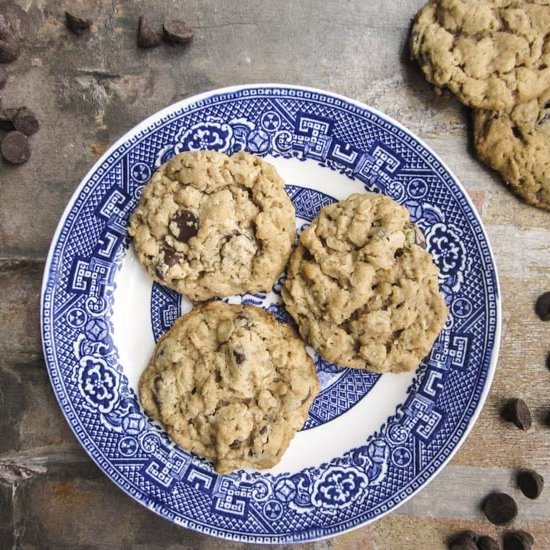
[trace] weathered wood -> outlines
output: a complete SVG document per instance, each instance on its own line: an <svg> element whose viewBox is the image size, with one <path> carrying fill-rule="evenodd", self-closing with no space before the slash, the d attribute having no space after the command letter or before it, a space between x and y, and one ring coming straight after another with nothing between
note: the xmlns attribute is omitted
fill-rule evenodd
<svg viewBox="0 0 550 550"><path fill-rule="evenodd" d="M483 519L477 505L489 489L507 490L517 498L521 511L515 524L532 531L540 548L550 548L550 492L547 488L538 502L527 501L513 485L513 470L526 465L540 470L550 481L550 431L540 420L550 409L550 374L543 365L550 348L550 323L539 322L532 309L538 293L550 289L550 214L526 206L508 192L497 176L476 160L471 151L470 113L453 98L435 95L407 54L406 45L409 24L423 0L324 1L186 0L180 2L74 1L70 8L95 20L92 32L76 39L65 30L60 2L19 0L28 34L21 58L8 67L10 78L2 94L3 106L27 105L38 115L42 129L31 138L32 156L28 164L15 168L0 163L0 408L0 540L6 548L99 548L242 549L250 547L211 539L170 525L125 496L99 472L79 447L57 407L40 359L38 302L43 265L57 221L78 182L108 145L146 116L179 99L213 88L246 82L288 82L324 88L361 100L395 118L423 138L458 176L480 211L492 244L500 274L504 312L503 344L491 394L469 439L438 478L396 512L360 530L299 548L322 550L442 549L448 533L468 527L494 535L500 532ZM166 15L186 19L196 29L193 43L186 49L161 48L145 51L135 48L137 16L145 11L158 24ZM500 420L499 409L505 399L516 396L525 398L535 414L534 428L526 434ZM15 4L0 0L0 11Z"/></svg>

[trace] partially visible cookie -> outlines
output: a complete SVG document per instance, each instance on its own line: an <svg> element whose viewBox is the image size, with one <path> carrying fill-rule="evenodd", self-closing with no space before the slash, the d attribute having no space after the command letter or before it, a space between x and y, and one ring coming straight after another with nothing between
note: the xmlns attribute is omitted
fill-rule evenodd
<svg viewBox="0 0 550 550"><path fill-rule="evenodd" d="M263 309L250 306L230 305L215 301L199 307L180 318L158 343L153 356L139 383L140 400L146 412L161 423L172 438L185 449L214 462L217 472L224 473L244 467L268 468L278 463L294 435L304 424L311 404L320 388L313 362L306 352L302 341L290 326L280 323Z"/></svg>
<svg viewBox="0 0 550 550"><path fill-rule="evenodd" d="M479 158L502 175L505 181L515 193L531 205L544 209L550 210L550 89L537 99L516 106L509 114L483 110L476 110L474 116L474 141Z"/></svg>
<svg viewBox="0 0 550 550"><path fill-rule="evenodd" d="M447 317L447 308L438 286L438 270L429 254L419 242L416 227L410 223L407 210L388 197L374 193L352 194L344 201L327 206L300 237L300 243L291 256L283 296L286 307L297 323L304 339L325 358L341 366L366 369L375 372L396 372L414 370L430 350Z"/></svg>
<svg viewBox="0 0 550 550"><path fill-rule="evenodd" d="M202 301L213 297L270 290L287 262L295 236L294 208L284 189L284 183L272 166L258 157L242 152L230 157L214 151L196 151L178 154L157 170L144 190L137 208L130 219L129 234L134 237L134 247L139 259L154 280L187 296L194 301Z"/></svg>
<svg viewBox="0 0 550 550"><path fill-rule="evenodd" d="M501 111L510 110L514 105L536 98L550 86L550 3L533 0L432 0L417 14L412 30L410 46L413 57L417 59L428 81L440 88L448 88L465 104L472 107Z"/></svg>

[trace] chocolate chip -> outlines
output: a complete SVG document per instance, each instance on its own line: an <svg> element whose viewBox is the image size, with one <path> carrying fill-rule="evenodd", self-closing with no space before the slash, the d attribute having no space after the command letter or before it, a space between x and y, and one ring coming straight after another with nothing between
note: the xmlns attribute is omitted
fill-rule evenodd
<svg viewBox="0 0 550 550"><path fill-rule="evenodd" d="M550 292L546 292L538 297L535 307L535 311L542 321L550 321Z"/></svg>
<svg viewBox="0 0 550 550"><path fill-rule="evenodd" d="M179 211L172 217L170 225L175 224L176 229L170 228L178 240L182 242L186 242L198 233L199 221L195 214L189 210L184 209Z"/></svg>
<svg viewBox="0 0 550 550"><path fill-rule="evenodd" d="M0 89L3 89L6 83L7 83L8 75L7 71L2 67L0 67Z"/></svg>
<svg viewBox="0 0 550 550"><path fill-rule="evenodd" d="M0 16L0 63L10 63L17 59L20 53L20 48L19 41L12 28L11 29L4 17Z"/></svg>
<svg viewBox="0 0 550 550"><path fill-rule="evenodd" d="M500 549L499 545L497 541L491 537L486 535L484 535L478 538L477 545L478 550L498 550Z"/></svg>
<svg viewBox="0 0 550 550"><path fill-rule="evenodd" d="M504 406L501 412L501 415L503 419L514 423L519 428L523 430L527 430L531 427L532 423L531 413L525 401L516 398L508 401Z"/></svg>
<svg viewBox="0 0 550 550"><path fill-rule="evenodd" d="M495 525L503 525L510 522L517 516L518 510L515 500L507 494L498 492L493 492L486 497L483 502L482 508L488 520Z"/></svg>
<svg viewBox="0 0 550 550"><path fill-rule="evenodd" d="M307 248L304 247L303 258L306 261L310 261L314 260L314 257Z"/></svg>
<svg viewBox="0 0 550 550"><path fill-rule="evenodd" d="M30 149L27 137L22 133L18 131L11 131L3 138L0 144L0 151L4 159L8 162L14 164L24 164L30 157Z"/></svg>
<svg viewBox="0 0 550 550"><path fill-rule="evenodd" d="M232 449L239 449L241 446L242 442L239 440L235 440L228 446Z"/></svg>
<svg viewBox="0 0 550 550"><path fill-rule="evenodd" d="M152 25L148 17L144 15L139 17L138 27L137 42L138 47L143 48L152 48L156 47L160 45L162 40L161 34L153 29Z"/></svg>
<svg viewBox="0 0 550 550"><path fill-rule="evenodd" d="M466 548L471 547L477 549L476 545L478 538L478 534L471 530L464 530L450 537L448 544L449 548L461 547L462 546Z"/></svg>
<svg viewBox="0 0 550 550"><path fill-rule="evenodd" d="M15 129L14 128L13 121L19 110L18 108L5 108L0 111L0 128L7 131L11 131Z"/></svg>
<svg viewBox="0 0 550 550"><path fill-rule="evenodd" d="M237 364L239 365L243 363L245 361L246 357L247 356L243 353L235 350L233 350L233 355Z"/></svg>
<svg viewBox="0 0 550 550"><path fill-rule="evenodd" d="M537 499L543 491L544 485L544 478L539 474L533 470L527 470L518 471L516 479L518 485L523 494L528 498L533 499Z"/></svg>
<svg viewBox="0 0 550 550"><path fill-rule="evenodd" d="M215 377L215 381L216 383L220 383L222 381L222 377L220 372L218 371L216 371L214 377Z"/></svg>
<svg viewBox="0 0 550 550"><path fill-rule="evenodd" d="M77 35L81 35L91 27L92 21L89 19L85 19L65 11L65 19L66 27L73 33Z"/></svg>
<svg viewBox="0 0 550 550"><path fill-rule="evenodd" d="M266 427L268 426L264 426L260 429L259 433L263 435L264 434L266 433L268 428Z"/></svg>
<svg viewBox="0 0 550 550"><path fill-rule="evenodd" d="M164 263L169 267L171 267L175 265L182 259L182 255L173 248L168 246L163 249L164 254L163 259Z"/></svg>
<svg viewBox="0 0 550 550"><path fill-rule="evenodd" d="M515 531L510 531L504 534L503 539L503 550L530 550L535 541L533 537L530 533L520 530Z"/></svg>
<svg viewBox="0 0 550 550"><path fill-rule="evenodd" d="M31 110L26 107L21 107L17 112L13 119L13 124L15 129L29 136L35 133L39 130L39 124L38 120L35 115Z"/></svg>
<svg viewBox="0 0 550 550"><path fill-rule="evenodd" d="M173 45L180 44L185 44L191 41L193 37L193 30L186 23L180 20L167 20L163 26L163 37L166 42Z"/></svg>

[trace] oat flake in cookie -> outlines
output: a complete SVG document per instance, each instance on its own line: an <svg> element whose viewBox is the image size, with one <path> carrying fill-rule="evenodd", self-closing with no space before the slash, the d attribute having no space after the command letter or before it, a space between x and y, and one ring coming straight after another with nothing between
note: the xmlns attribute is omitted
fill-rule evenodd
<svg viewBox="0 0 550 550"><path fill-rule="evenodd" d="M476 110L474 117L474 138L477 154L481 160L500 173L512 191L527 203L542 209L550 210L550 88L538 98L524 104L517 105L509 114L483 110Z"/></svg>
<svg viewBox="0 0 550 550"><path fill-rule="evenodd" d="M537 0L432 0L417 14L412 31L410 44L412 56L417 59L427 80L439 88L448 88L467 106L501 111L509 110L515 105L536 98L550 86L550 2Z"/></svg>
<svg viewBox="0 0 550 550"><path fill-rule="evenodd" d="M419 244L418 229L410 222L407 210L386 196L374 193L352 194L344 201L323 208L319 215L300 237L300 243L291 256L283 297L286 307L297 323L304 339L328 360L345 367L362 368L375 372L396 372L414 370L429 352L447 317L447 308L438 286L438 270L428 252Z"/></svg>
<svg viewBox="0 0 550 550"><path fill-rule="evenodd" d="M311 404L320 389L313 362L306 352L302 341L289 325L280 323L263 309L250 306L230 305L216 301L200 306L177 320L173 326L158 343L154 354L139 383L140 398L145 411L163 425L174 441L187 450L212 461L218 473L226 473L243 467L268 468L279 462L293 436L304 424Z"/></svg>
<svg viewBox="0 0 550 550"><path fill-rule="evenodd" d="M134 237L134 246L139 259L154 280L187 296L194 301L202 301L214 297L250 292L269 291L286 264L295 236L294 208L284 189L284 183L272 166L258 157L242 152L230 157L214 151L197 151L178 154L159 168L145 188L137 208L130 220L129 234Z"/></svg>

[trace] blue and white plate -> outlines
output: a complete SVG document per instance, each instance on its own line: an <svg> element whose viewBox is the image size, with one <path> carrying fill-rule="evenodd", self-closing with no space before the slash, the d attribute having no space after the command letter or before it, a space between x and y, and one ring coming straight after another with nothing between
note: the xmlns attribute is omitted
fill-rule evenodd
<svg viewBox="0 0 550 550"><path fill-rule="evenodd" d="M500 308L497 276L487 237L473 205L456 179L430 149L394 120L356 101L322 91L287 85L252 85L217 90L182 101L147 119L117 142L89 172L66 209L53 240L44 277L42 297L42 340L51 382L63 412L83 447L111 480L145 506L181 526L228 539L260 543L308 541L333 536L381 517L408 499L438 473L462 443L475 420L487 394L496 362L500 332ZM307 225L323 206L361 190L379 190L407 207L413 220L425 231L428 248L441 271L440 283L451 314L432 351L415 373L382 376L339 368L317 357L316 363L322 387L303 430L297 434L280 464L268 471L242 470L226 476L217 475L210 464L174 445L160 427L146 418L136 397L137 381L158 339L190 305L186 299L151 282L130 249L126 224L142 189L156 167L180 151L210 148L230 154L243 149L266 157L280 171L296 209L298 229ZM229 300L263 306L284 321L290 320L280 304L280 279L270 294L245 295Z"/></svg>

